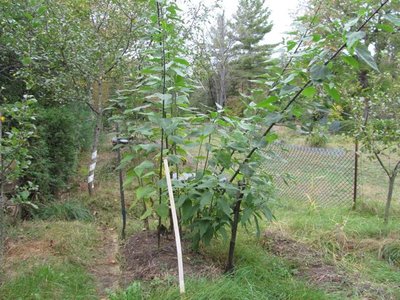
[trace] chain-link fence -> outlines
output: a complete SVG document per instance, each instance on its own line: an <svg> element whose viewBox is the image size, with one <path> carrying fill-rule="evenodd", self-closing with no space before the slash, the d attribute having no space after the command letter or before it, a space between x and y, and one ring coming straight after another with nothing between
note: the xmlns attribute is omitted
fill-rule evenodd
<svg viewBox="0 0 400 300"><path fill-rule="evenodd" d="M322 148L318 148L280 143L273 143L266 150L270 159L266 161L265 168L272 175L274 179L278 197L284 199L301 200L326 204L343 204L351 206L353 201L354 181L354 152L343 149Z"/></svg>
<svg viewBox="0 0 400 300"><path fill-rule="evenodd" d="M360 200L386 201L388 190L389 180L387 175L375 157L372 158L365 154L361 154L359 159L358 198ZM393 170L399 159L395 154L387 156L382 155L381 158L386 167L390 170ZM395 183L393 194L392 203L400 202L400 174Z"/></svg>

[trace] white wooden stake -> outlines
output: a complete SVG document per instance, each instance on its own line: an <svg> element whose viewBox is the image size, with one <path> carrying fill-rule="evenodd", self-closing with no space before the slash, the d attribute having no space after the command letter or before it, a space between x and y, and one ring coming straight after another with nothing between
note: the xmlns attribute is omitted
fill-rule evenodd
<svg viewBox="0 0 400 300"><path fill-rule="evenodd" d="M180 236L177 216L176 211L174 198L171 180L170 176L170 172L168 164L168 161L165 157L164 161L164 165L169 196L173 222L177 253L178 263L178 268L179 282L180 292L181 294L185 293L184 278L183 267L182 250Z"/></svg>

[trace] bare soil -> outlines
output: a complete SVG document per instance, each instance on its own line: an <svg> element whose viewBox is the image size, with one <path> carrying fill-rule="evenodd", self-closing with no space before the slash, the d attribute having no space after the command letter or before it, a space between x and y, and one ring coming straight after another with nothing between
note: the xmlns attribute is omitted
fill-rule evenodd
<svg viewBox="0 0 400 300"><path fill-rule="evenodd" d="M121 273L119 265L117 259L119 251L118 236L114 229L103 228L101 229L102 237L101 247L99 250L99 256L95 260L95 261L89 269L89 270L94 277L96 284L97 292L101 299L106 299L109 290L116 290L119 286L119 281L121 277Z"/></svg>
<svg viewBox="0 0 400 300"><path fill-rule="evenodd" d="M125 285L134 280L145 280L145 281L157 279L164 280L175 280L177 277L177 262L175 240L170 236L162 236L159 250L158 247L157 232L151 231L143 231L132 236L127 240L122 252L124 257L123 277ZM212 260L201 254L191 250L189 241L182 240L183 254L183 263L185 276L198 277L216 277L222 273L222 269L213 262Z"/></svg>

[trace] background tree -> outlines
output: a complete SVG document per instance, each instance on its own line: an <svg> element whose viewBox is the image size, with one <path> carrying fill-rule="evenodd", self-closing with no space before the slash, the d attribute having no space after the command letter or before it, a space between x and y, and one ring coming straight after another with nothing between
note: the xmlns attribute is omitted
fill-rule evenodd
<svg viewBox="0 0 400 300"><path fill-rule="evenodd" d="M229 80L230 72L230 63L233 55L232 51L233 43L234 43L224 12L217 16L217 26L211 32L211 40L210 49L212 64L214 67L214 74L213 79L215 94L215 101L220 107L224 107L227 99L227 92Z"/></svg>
<svg viewBox="0 0 400 300"><path fill-rule="evenodd" d="M240 0L237 10L233 17L231 25L233 38L235 42L234 48L235 54L235 58L232 65L235 83L240 92L247 92L251 85L249 80L254 79L265 73L266 62L271 52L272 46L267 44L264 36L272 30L272 23L269 21L270 13L269 9L265 6L265 0Z"/></svg>

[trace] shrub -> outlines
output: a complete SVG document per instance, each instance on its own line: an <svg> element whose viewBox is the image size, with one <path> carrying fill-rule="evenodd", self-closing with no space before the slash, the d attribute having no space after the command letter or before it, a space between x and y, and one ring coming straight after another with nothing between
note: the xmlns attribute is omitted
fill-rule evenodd
<svg viewBox="0 0 400 300"><path fill-rule="evenodd" d="M27 173L25 180L30 181L39 187L39 194L41 199L47 199L53 196L66 187L71 176L75 174L78 160L78 155L81 150L89 147L92 132L90 127L94 124L91 122L89 112L81 107L80 112L77 108L70 106L42 109L39 113L37 124L38 131L36 137L31 141L30 145L31 165Z"/></svg>
<svg viewBox="0 0 400 300"><path fill-rule="evenodd" d="M321 127L317 126L318 127L314 127L314 128L307 138L306 141L310 146L315 147L324 147L327 145L328 141L328 137L326 134L326 133Z"/></svg>

